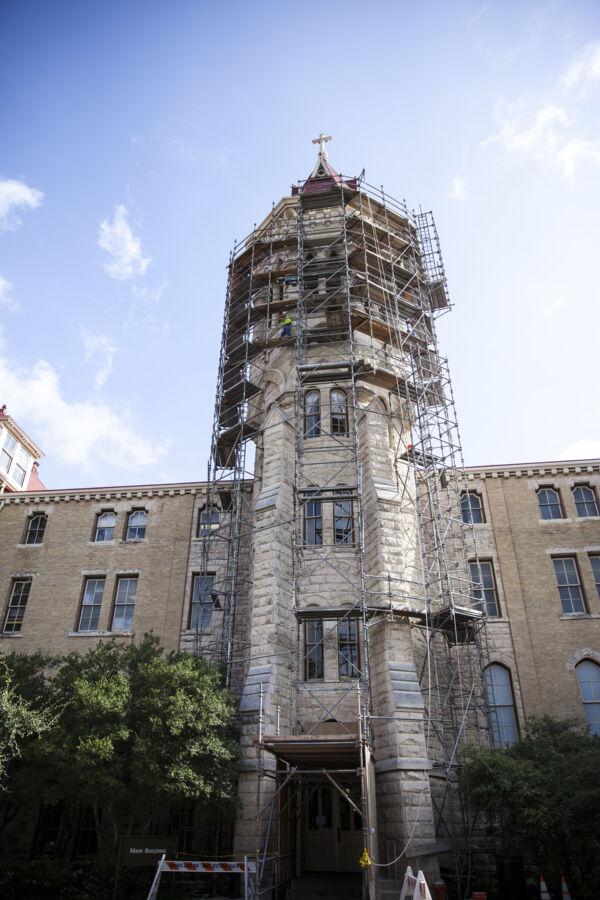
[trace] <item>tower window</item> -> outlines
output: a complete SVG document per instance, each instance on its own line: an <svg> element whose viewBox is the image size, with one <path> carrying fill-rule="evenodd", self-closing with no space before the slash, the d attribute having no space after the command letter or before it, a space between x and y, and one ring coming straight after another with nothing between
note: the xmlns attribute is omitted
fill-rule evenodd
<svg viewBox="0 0 600 900"><path fill-rule="evenodd" d="M563 515L559 492L552 488L541 488L537 494L540 516L543 520L562 519Z"/></svg>
<svg viewBox="0 0 600 900"><path fill-rule="evenodd" d="M358 641L357 622L356 618L348 618L341 620L338 624L338 668L340 677L357 677L359 673L358 668Z"/></svg>
<svg viewBox="0 0 600 900"><path fill-rule="evenodd" d="M579 683L581 697L589 727L592 734L600 736L600 666L591 660L587 659L579 663L576 667L576 671Z"/></svg>
<svg viewBox="0 0 600 900"><path fill-rule="evenodd" d="M107 511L98 515L96 522L94 537L94 542L103 542L112 541L114 538L114 532L116 521L116 514L112 511Z"/></svg>
<svg viewBox="0 0 600 900"><path fill-rule="evenodd" d="M138 580L137 576L118 577L112 621L112 631L131 631L133 626L134 609L137 590Z"/></svg>
<svg viewBox="0 0 600 900"><path fill-rule="evenodd" d="M78 626L78 631L82 632L93 631L97 631L99 623L101 608L105 586L105 577L93 577L86 578L80 611Z"/></svg>
<svg viewBox="0 0 600 900"><path fill-rule="evenodd" d="M573 487L573 496L575 503L578 517L596 517L600 515L597 498L594 489L589 486L583 485Z"/></svg>
<svg viewBox="0 0 600 900"><path fill-rule="evenodd" d="M348 421L347 398L345 391L335 389L331 391L330 396L331 435L346 436L348 433Z"/></svg>
<svg viewBox="0 0 600 900"><path fill-rule="evenodd" d="M564 614L582 613L586 612L585 604L576 560L575 557L558 557L553 559L556 579L563 610Z"/></svg>
<svg viewBox="0 0 600 900"><path fill-rule="evenodd" d="M518 731L513 692L510 673L508 669L498 664L492 664L485 669L485 691L489 714L490 734L492 745L498 747L510 746L518 741Z"/></svg>
<svg viewBox="0 0 600 900"><path fill-rule="evenodd" d="M311 545L321 545L323 542L323 529L322 504L319 493L315 492L306 499L304 506L304 535L305 543Z"/></svg>
<svg viewBox="0 0 600 900"><path fill-rule="evenodd" d="M31 586L31 578L19 578L13 579L8 607L6 612L3 629L4 633L17 633L21 631L23 620Z"/></svg>
<svg viewBox="0 0 600 900"><path fill-rule="evenodd" d="M477 601L480 608L486 612L487 616L494 617L499 617L499 607L492 561L469 561L471 588L472 597Z"/></svg>
<svg viewBox="0 0 600 900"><path fill-rule="evenodd" d="M25 538L25 544L40 544L42 543L47 521L47 516L42 513L36 513L29 519Z"/></svg>
<svg viewBox="0 0 600 900"><path fill-rule="evenodd" d="M323 621L320 619L310 619L305 622L305 680L316 680L324 678L324 650Z"/></svg>
<svg viewBox="0 0 600 900"><path fill-rule="evenodd" d="M194 574L192 585L192 595L190 608L189 627L192 630L203 630L211 627L214 608L215 607L213 593L215 574Z"/></svg>
<svg viewBox="0 0 600 900"><path fill-rule="evenodd" d="M353 517L352 502L347 492L341 491L336 493L333 505L334 531L334 540L335 544L354 544L354 539Z"/></svg>
<svg viewBox="0 0 600 900"><path fill-rule="evenodd" d="M320 395L320 391L308 391L305 396L304 435L308 438L319 436L321 432L321 416Z"/></svg>
<svg viewBox="0 0 600 900"><path fill-rule="evenodd" d="M146 510L135 510L129 514L126 535L126 541L137 541L145 539L148 517Z"/></svg>
<svg viewBox="0 0 600 900"><path fill-rule="evenodd" d="M484 522L483 508L481 498L477 493L471 492L463 492L461 495L461 516L464 523L469 524L478 524Z"/></svg>

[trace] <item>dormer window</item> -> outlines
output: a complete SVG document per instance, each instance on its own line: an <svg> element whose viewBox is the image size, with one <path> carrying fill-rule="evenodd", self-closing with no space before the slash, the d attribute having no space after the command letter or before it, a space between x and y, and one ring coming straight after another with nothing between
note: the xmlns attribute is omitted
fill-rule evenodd
<svg viewBox="0 0 600 900"><path fill-rule="evenodd" d="M116 513L112 511L106 511L99 514L97 518L94 536L94 541L99 543L111 541L114 539L114 533L116 522Z"/></svg>

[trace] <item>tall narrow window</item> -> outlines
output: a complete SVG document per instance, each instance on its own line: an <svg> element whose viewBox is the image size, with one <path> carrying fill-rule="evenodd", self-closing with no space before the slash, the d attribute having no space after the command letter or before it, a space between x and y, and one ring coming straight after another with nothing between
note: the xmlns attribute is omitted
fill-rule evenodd
<svg viewBox="0 0 600 900"><path fill-rule="evenodd" d="M128 576L118 578L112 621L112 631L128 631L132 630L133 624L134 611L138 580L138 576Z"/></svg>
<svg viewBox="0 0 600 900"><path fill-rule="evenodd" d="M42 513L36 513L29 519L25 539L25 544L40 544L42 543L47 521L46 515Z"/></svg>
<svg viewBox="0 0 600 900"><path fill-rule="evenodd" d="M9 601L4 621L3 630L6 633L17 633L21 631L26 607L31 587L31 578L19 578L13 579Z"/></svg>
<svg viewBox="0 0 600 900"><path fill-rule="evenodd" d="M213 591L215 574L194 574L192 584L192 595L190 609L189 629L194 630L202 630L211 627L214 607L214 602Z"/></svg>
<svg viewBox="0 0 600 900"><path fill-rule="evenodd" d="M586 609L577 565L575 557L559 557L553 559L556 579L563 610L565 614L578 613L585 613Z"/></svg>
<svg viewBox="0 0 600 900"><path fill-rule="evenodd" d="M221 515L221 510L217 507L212 505L210 506L206 506L200 510L198 515L197 536L199 537L208 534L219 527Z"/></svg>
<svg viewBox="0 0 600 900"><path fill-rule="evenodd" d="M142 540L146 537L146 532L148 516L147 512L143 510L135 510L129 514L127 527L126 538L127 541L135 541Z"/></svg>
<svg viewBox="0 0 600 900"><path fill-rule="evenodd" d="M305 676L306 680L315 680L324 678L324 652L323 621L320 619L308 619L305 623Z"/></svg>
<svg viewBox="0 0 600 900"><path fill-rule="evenodd" d="M331 435L344 436L348 434L348 421L347 398L345 391L336 389L331 391L330 396Z"/></svg>
<svg viewBox="0 0 600 900"><path fill-rule="evenodd" d="M107 511L98 515L96 523L94 538L94 542L105 542L113 540L116 521L116 514L112 511Z"/></svg>
<svg viewBox="0 0 600 900"><path fill-rule="evenodd" d="M504 666L497 664L492 664L485 669L485 682L486 698L489 714L490 734L492 745L497 747L510 746L518 741L518 731L510 672Z"/></svg>
<svg viewBox="0 0 600 900"><path fill-rule="evenodd" d="M319 436L321 432L321 418L320 391L312 391L306 392L305 399L304 434L308 438Z"/></svg>
<svg viewBox="0 0 600 900"><path fill-rule="evenodd" d="M358 670L358 647L357 624L356 618L348 618L341 620L338 624L338 668L340 677L357 677L359 673Z"/></svg>
<svg viewBox="0 0 600 900"><path fill-rule="evenodd" d="M322 504L319 493L315 492L306 499L304 506L304 534L306 544L313 545L321 545L323 542L323 529Z"/></svg>
<svg viewBox="0 0 600 900"><path fill-rule="evenodd" d="M470 571L471 589L472 596L478 601L478 606L483 610L484 608L487 616L494 617L499 617L499 607L492 561L473 561L469 562Z"/></svg>
<svg viewBox="0 0 600 900"><path fill-rule="evenodd" d="M583 706L590 730L595 735L600 736L600 666L588 659L581 661L576 667L576 670L578 678Z"/></svg>
<svg viewBox="0 0 600 900"><path fill-rule="evenodd" d="M600 555L590 555L590 561L593 575L598 595L600 596Z"/></svg>
<svg viewBox="0 0 600 900"><path fill-rule="evenodd" d="M580 485L573 488L573 496L575 503L578 517L596 517L600 515L597 499L595 492L590 486Z"/></svg>
<svg viewBox="0 0 600 900"><path fill-rule="evenodd" d="M62 802L57 802L50 804L43 804L40 809L38 821L32 849L32 856L36 857L45 856L53 856L56 852L59 832L64 808Z"/></svg>
<svg viewBox="0 0 600 900"><path fill-rule="evenodd" d="M0 467L8 474L10 468L13 460L17 443L15 438L10 433L6 432L4 440L4 445L0 454Z"/></svg>
<svg viewBox="0 0 600 900"><path fill-rule="evenodd" d="M105 577L90 577L85 579L84 591L82 599L78 627L78 631L82 632L93 631L97 631L99 622L102 602L105 586Z"/></svg>
<svg viewBox="0 0 600 900"><path fill-rule="evenodd" d="M346 492L341 491L336 493L333 505L334 531L334 540L335 544L353 544L354 540L353 518L352 511L352 501Z"/></svg>
<svg viewBox="0 0 600 900"><path fill-rule="evenodd" d="M540 515L541 519L546 520L559 519L563 518L563 512L559 492L552 488L541 488L537 494Z"/></svg>
<svg viewBox="0 0 600 900"><path fill-rule="evenodd" d="M478 524L484 522L483 510L480 496L473 492L463 492L461 495L461 514L463 522L467 524Z"/></svg>

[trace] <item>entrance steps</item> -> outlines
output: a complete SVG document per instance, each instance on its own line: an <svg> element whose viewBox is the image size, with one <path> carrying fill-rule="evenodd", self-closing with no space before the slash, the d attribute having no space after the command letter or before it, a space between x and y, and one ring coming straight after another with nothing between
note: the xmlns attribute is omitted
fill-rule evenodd
<svg viewBox="0 0 600 900"><path fill-rule="evenodd" d="M325 872L305 874L298 878L292 879L289 896L289 900L361 900L362 894L362 875L358 873L338 873Z"/></svg>

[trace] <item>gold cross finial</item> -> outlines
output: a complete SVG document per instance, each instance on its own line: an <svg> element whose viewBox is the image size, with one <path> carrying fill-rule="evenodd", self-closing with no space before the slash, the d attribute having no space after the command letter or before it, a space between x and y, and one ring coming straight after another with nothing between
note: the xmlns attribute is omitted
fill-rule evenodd
<svg viewBox="0 0 600 900"><path fill-rule="evenodd" d="M328 157L327 151L325 149L324 144L332 140L332 136L326 135L322 132L321 132L318 137L312 140L312 144L319 144L319 158L325 161Z"/></svg>

